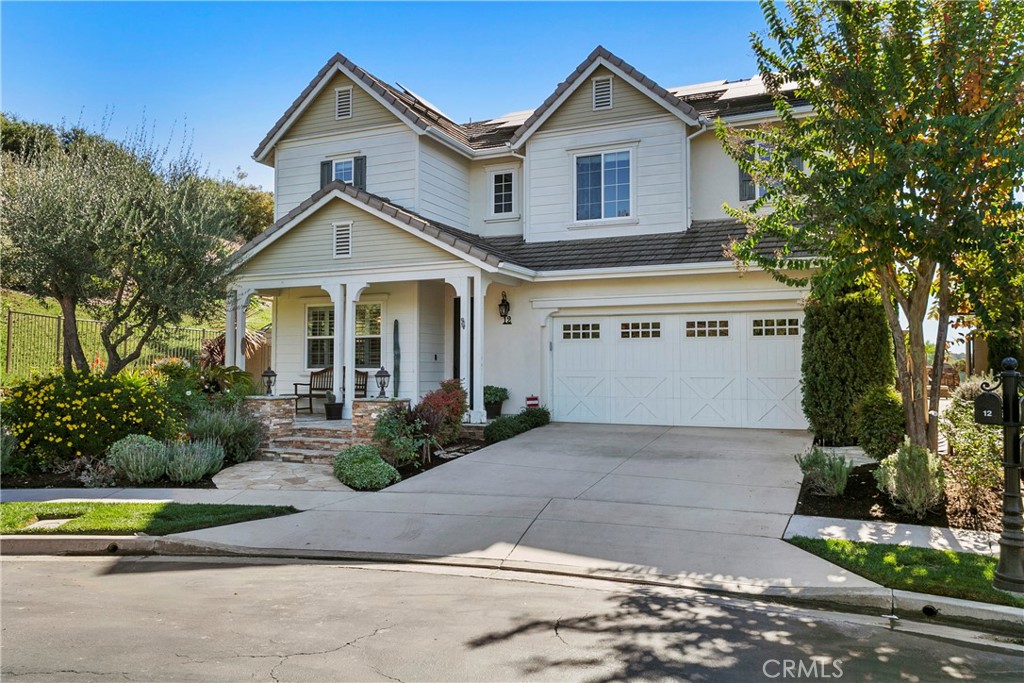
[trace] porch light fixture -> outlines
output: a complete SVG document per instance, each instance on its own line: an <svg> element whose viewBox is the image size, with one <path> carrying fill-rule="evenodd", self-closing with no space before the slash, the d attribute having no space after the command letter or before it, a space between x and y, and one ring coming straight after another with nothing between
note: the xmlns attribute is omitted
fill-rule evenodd
<svg viewBox="0 0 1024 683"><path fill-rule="evenodd" d="M383 366L375 374L376 383L380 390L380 392L377 398L381 399L386 398L385 392L388 386L391 374L387 372Z"/></svg>
<svg viewBox="0 0 1024 683"><path fill-rule="evenodd" d="M267 396L273 395L273 387L275 386L276 382L277 373L272 370L270 366L268 366L267 370L261 374L266 391Z"/></svg>
<svg viewBox="0 0 1024 683"><path fill-rule="evenodd" d="M510 304L507 299L507 295L505 291L501 291L501 300L498 305L499 316L503 319L503 325L511 325L510 308Z"/></svg>

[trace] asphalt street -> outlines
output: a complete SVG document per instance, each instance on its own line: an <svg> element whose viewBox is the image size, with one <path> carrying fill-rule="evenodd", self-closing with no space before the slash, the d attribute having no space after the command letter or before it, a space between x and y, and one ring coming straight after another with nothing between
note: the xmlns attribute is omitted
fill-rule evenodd
<svg viewBox="0 0 1024 683"><path fill-rule="evenodd" d="M2 595L0 668L4 681L677 681L840 680L859 681L1022 680L1024 660L1020 646L957 629L892 622L884 617L811 611L726 597L616 583L482 569L221 559L4 557L0 562Z"/></svg>

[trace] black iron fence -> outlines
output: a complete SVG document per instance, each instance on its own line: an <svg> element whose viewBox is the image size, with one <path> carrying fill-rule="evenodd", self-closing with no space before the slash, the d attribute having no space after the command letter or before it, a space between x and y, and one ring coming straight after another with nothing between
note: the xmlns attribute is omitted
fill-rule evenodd
<svg viewBox="0 0 1024 683"><path fill-rule="evenodd" d="M4 383L30 376L34 372L44 372L61 366L63 353L62 317L7 310L6 315L6 329L0 341L3 345L4 369ZM204 339L219 335L219 331L197 328L169 327L157 332L146 344L139 359L134 362L135 366L147 366L156 359L169 356L185 358L197 363ZM79 338L87 359L95 366L102 366L107 358L99 335L104 322L78 319ZM132 349L137 340L131 339L121 348Z"/></svg>

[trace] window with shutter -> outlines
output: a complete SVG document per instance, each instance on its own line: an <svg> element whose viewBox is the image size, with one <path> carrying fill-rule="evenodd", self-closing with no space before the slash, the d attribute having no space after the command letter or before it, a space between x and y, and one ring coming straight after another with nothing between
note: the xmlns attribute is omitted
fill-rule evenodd
<svg viewBox="0 0 1024 683"><path fill-rule="evenodd" d="M342 119L351 118L352 114L352 87L336 89L336 119Z"/></svg>
<svg viewBox="0 0 1024 683"><path fill-rule="evenodd" d="M602 77L593 79L593 110L611 109L613 105L612 84L612 77Z"/></svg>
<svg viewBox="0 0 1024 683"><path fill-rule="evenodd" d="M342 223L333 223L333 238L334 258L344 258L351 257L352 253L352 222L346 222Z"/></svg>

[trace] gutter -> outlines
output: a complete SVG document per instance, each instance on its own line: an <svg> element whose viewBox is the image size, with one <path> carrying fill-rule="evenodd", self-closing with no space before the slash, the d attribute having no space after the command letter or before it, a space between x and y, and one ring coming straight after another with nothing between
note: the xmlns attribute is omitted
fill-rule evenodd
<svg viewBox="0 0 1024 683"><path fill-rule="evenodd" d="M709 130L707 118L702 115L699 122L700 128L695 132L687 136L684 149L685 159L686 185L686 227L688 229L692 222L692 184L693 180L691 172L692 170L692 158L691 141Z"/></svg>

